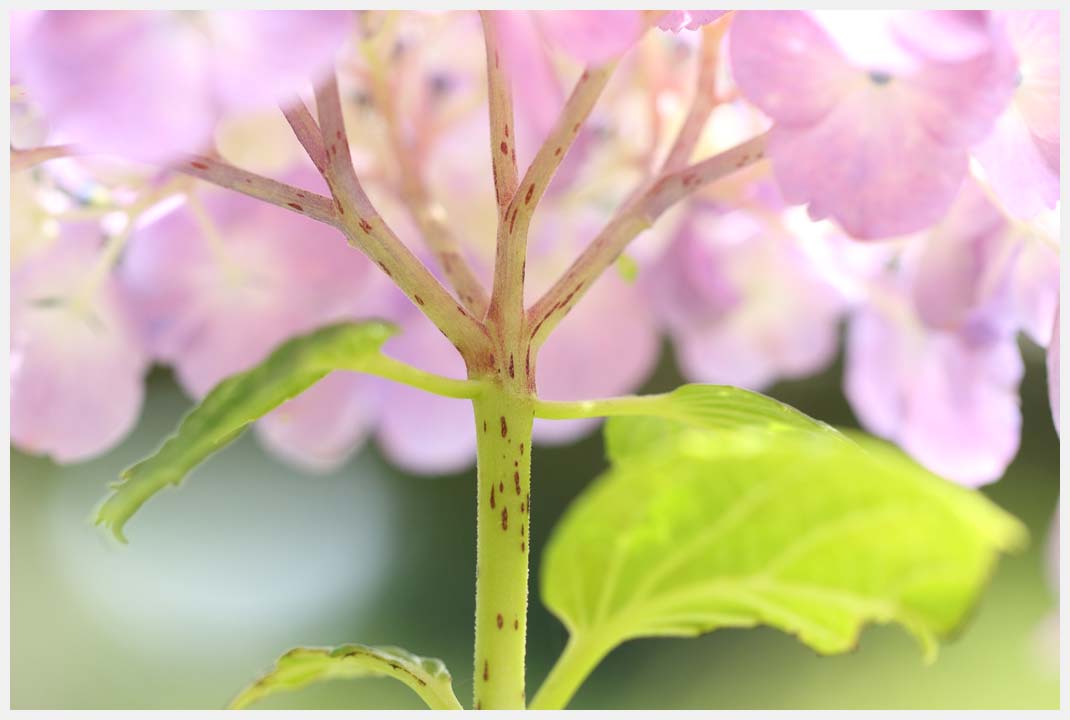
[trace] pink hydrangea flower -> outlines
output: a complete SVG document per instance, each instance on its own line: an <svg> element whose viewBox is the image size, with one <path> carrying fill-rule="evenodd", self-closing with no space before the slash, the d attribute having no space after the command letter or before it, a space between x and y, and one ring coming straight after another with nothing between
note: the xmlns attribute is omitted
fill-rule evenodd
<svg viewBox="0 0 1070 720"><path fill-rule="evenodd" d="M58 462L79 462L101 453L123 438L135 424L143 401L143 378L150 364L129 311L129 297L118 277L101 271L101 232L95 225L65 225L60 237L50 246L25 260L11 278L11 436L14 443L26 452L48 455Z"/></svg>
<svg viewBox="0 0 1070 720"><path fill-rule="evenodd" d="M867 12L748 11L736 13L730 33L730 54L734 78L744 96L774 120L768 143L774 171L785 198L792 203L808 203L812 217L833 217L853 236L866 239L894 236L923 229L938 220L949 208L966 173L969 146L983 138L1005 107L1014 86L1014 61L1001 26L984 13L910 13L903 15ZM918 24L925 32L911 32Z"/></svg>
<svg viewBox="0 0 1070 720"><path fill-rule="evenodd" d="M959 328L968 323L984 322L992 333L1012 334L1021 329L1042 347L1048 344L1059 293L1059 258L1056 246L1015 224L1009 223L973 180L968 180L947 216L919 243L912 247L916 268L912 291L919 315L929 328L948 330Z"/></svg>
<svg viewBox="0 0 1070 720"><path fill-rule="evenodd" d="M77 143L89 149L145 160L161 161L179 152L198 150L209 138L220 114L272 106L287 92L294 92L330 66L334 53L349 31L348 12L213 11L209 12L142 11L48 11L34 14L21 28L14 58L18 81L25 85L50 119L59 141Z"/></svg>
<svg viewBox="0 0 1070 720"><path fill-rule="evenodd" d="M1058 337L1052 337L1059 294L1059 260L1056 248L1021 224L1008 222L975 181L967 180L947 216L929 232L910 240L899 257L898 269L872 283L869 296L858 306L849 333L846 384L848 398L866 429L895 440L920 461L941 474L968 484L980 484L997 480L1017 451L1020 422L1017 387L1023 371L1016 335L1024 332L1057 356Z"/></svg>
<svg viewBox="0 0 1070 720"><path fill-rule="evenodd" d="M865 429L893 441L934 472L972 487L997 480L1017 452L1021 422L1018 388L1024 369L1014 336L972 332L970 327L947 331L928 329L916 311L903 277L893 277L874 285L870 302L856 308L848 328L844 392Z"/></svg>
<svg viewBox="0 0 1070 720"><path fill-rule="evenodd" d="M1017 57L1018 81L1011 103L999 117L993 130L973 151L986 169L989 182L1009 211L1020 217L1029 218L1046 209L1054 207L1059 198L1059 159L1060 137L1059 96L1059 11L1023 11L1005 12L1002 17Z"/></svg>
<svg viewBox="0 0 1070 720"><path fill-rule="evenodd" d="M847 305L841 293L818 272L793 236L745 211L721 212L713 208L698 208L688 217L647 279L647 294L672 338L682 373L691 380L736 385L759 391L779 379L796 378L817 372L831 361L837 349L837 327Z"/></svg>

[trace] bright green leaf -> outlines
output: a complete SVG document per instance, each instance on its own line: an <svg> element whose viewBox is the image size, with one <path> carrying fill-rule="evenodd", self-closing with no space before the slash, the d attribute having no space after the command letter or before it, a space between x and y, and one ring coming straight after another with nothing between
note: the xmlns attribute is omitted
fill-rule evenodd
<svg viewBox="0 0 1070 720"><path fill-rule="evenodd" d="M641 404L637 409L638 417L612 418L606 424L605 435L607 454L611 460L618 461L631 454L641 453L687 427L698 427L714 430L735 430L746 428L773 434L796 433L837 436L837 431L830 426L812 418L789 406L765 395L730 386L697 384L688 384L664 394L636 398Z"/></svg>
<svg viewBox="0 0 1070 720"><path fill-rule="evenodd" d="M289 651L278 659L274 668L240 693L230 704L230 709L241 709L265 697L276 693L297 690L316 682L341 678L369 678L390 677L400 681L416 692L430 709L439 710L462 709L452 690L450 673L441 660L421 657L395 647L372 647L354 644L333 648L297 648Z"/></svg>
<svg viewBox="0 0 1070 720"><path fill-rule="evenodd" d="M866 622L898 622L919 639L929 660L935 655L936 640L956 630L974 604L1001 551L1013 550L1026 542L1023 526L980 494L939 479L885 443L828 432L760 432L752 428L729 431L730 419L694 409L714 406L690 400L692 423L644 418L612 418L606 429L614 465L573 504L554 532L545 553L541 577L542 600L570 629L570 647L532 706L543 709L563 706L577 685L604 654L627 639L654 636L693 636L723 627L773 626L792 634L821 654L850 651Z"/></svg>
<svg viewBox="0 0 1070 720"><path fill-rule="evenodd" d="M153 455L125 470L111 495L98 510L96 522L111 529L119 540L125 542L122 530L125 523L155 493L170 485L177 485L194 467L238 437L247 426L287 400L297 395L334 370L365 371L384 356L379 353L383 343L397 331L390 324L372 321L361 323L345 323L328 326L284 343L257 367L222 380L182 421L177 430Z"/></svg>

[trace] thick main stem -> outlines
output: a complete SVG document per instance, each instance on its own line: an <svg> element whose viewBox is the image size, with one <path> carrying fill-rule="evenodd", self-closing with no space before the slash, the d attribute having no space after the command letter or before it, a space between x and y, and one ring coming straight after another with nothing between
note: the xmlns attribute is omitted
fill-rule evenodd
<svg viewBox="0 0 1070 720"><path fill-rule="evenodd" d="M529 545L531 439L535 399L522 388L517 391L514 383L489 383L484 391L473 401L478 441L477 567L474 672L474 708L479 709L521 709L525 707L525 652Z"/></svg>

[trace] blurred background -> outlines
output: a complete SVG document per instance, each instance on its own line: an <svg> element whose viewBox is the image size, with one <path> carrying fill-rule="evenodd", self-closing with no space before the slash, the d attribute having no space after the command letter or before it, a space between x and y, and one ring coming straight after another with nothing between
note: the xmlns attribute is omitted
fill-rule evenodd
<svg viewBox="0 0 1070 720"><path fill-rule="evenodd" d="M462 704L470 703L475 530L474 472L432 478L401 475L370 446L335 474L304 476L266 456L252 436L246 436L195 472L179 490L160 493L129 523L125 548L89 523L92 511L120 470L155 447L190 405L166 371L156 370L138 430L113 452L84 465L65 467L11 451L12 704L14 708L220 708L282 652L294 645L393 644L446 661ZM984 491L1029 526L1033 539L1027 552L1003 560L969 623L927 667L913 641L898 627L870 627L854 653L821 659L794 639L771 629L718 631L700 638L632 641L614 651L575 697L572 708L1058 708L1056 596L1048 534L1058 495L1058 442L1048 411L1042 354L1029 345L1022 394L1024 420L1021 451L1003 480ZM601 438L597 432L570 447L539 448L534 458L533 577L529 632L529 698L566 642L566 631L539 603L534 580L545 540L564 508L604 466ZM262 702L261 708L421 708L416 695L390 680L336 681ZM817 378L775 386L771 394L831 423L855 426L841 391L839 363ZM668 350L644 391L667 390L681 381Z"/></svg>

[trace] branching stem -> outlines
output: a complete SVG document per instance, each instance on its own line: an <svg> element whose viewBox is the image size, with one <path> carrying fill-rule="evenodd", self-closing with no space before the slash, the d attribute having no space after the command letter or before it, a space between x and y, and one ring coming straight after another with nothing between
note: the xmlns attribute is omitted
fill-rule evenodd
<svg viewBox="0 0 1070 720"><path fill-rule="evenodd" d="M189 155L179 162L172 165L172 169L224 188L230 189L313 219L334 226L338 226L338 216L332 201L326 197L240 169L218 159L200 155Z"/></svg>
<svg viewBox="0 0 1070 720"><path fill-rule="evenodd" d="M555 283L527 312L533 347L538 348L605 269L609 267L636 236L647 228L670 207L706 185L762 160L765 156L766 134L762 134L730 149L682 169L662 175L643 193L621 207L605 227Z"/></svg>
<svg viewBox="0 0 1070 720"><path fill-rule="evenodd" d="M581 75L550 133L533 160L499 220L494 281L489 314L517 332L524 317L523 301L527 238L532 216L549 184L605 87L617 63L612 62L598 67L589 67Z"/></svg>
<svg viewBox="0 0 1070 720"><path fill-rule="evenodd" d="M362 188L353 166L345 128L337 80L332 76L316 89L316 98L323 157L318 157L318 146L313 140L302 140L331 190L338 217L338 225L345 233L349 242L370 257L458 349L470 366L477 358L486 357L489 338L482 323L457 302L420 261L400 240L379 214ZM294 115L303 133L307 125L306 110L302 113L299 108Z"/></svg>

